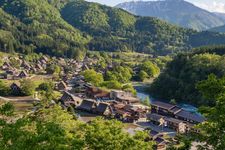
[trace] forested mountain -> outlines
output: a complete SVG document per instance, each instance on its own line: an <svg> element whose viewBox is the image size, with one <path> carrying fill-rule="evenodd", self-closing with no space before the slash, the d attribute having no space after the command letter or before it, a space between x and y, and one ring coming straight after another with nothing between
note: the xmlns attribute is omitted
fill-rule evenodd
<svg viewBox="0 0 225 150"><path fill-rule="evenodd" d="M200 30L204 30L215 27L220 26L225 24L225 18L218 14L215 14L202 9L190 3L183 0L162 0L158 1L136 1L122 3L116 6L116 7L121 8L130 12L137 15L144 16L158 17L159 18L167 21L171 23L179 25L183 27L190 28L200 31Z"/></svg>
<svg viewBox="0 0 225 150"><path fill-rule="evenodd" d="M177 102L184 102L193 104L198 105L204 105L211 106L215 105L214 99L209 99L207 100L203 98L196 88L199 81L206 80L210 74L214 74L221 79L225 74L225 46L218 46L216 47L203 47L195 50L191 53L185 54L181 54L175 57L175 59L167 65L166 69L154 82L150 89L151 93L155 96L161 98L169 100L172 99L176 99ZM215 91L210 91L213 92Z"/></svg>
<svg viewBox="0 0 225 150"><path fill-rule="evenodd" d="M190 48L204 45L219 44L225 43L225 34L206 32L197 32L193 30L181 28L152 17L137 17L123 10L105 6L95 3L91 3L81 0L67 0L63 1L59 0L9 0L5 1L0 1L0 49L9 52L18 51L16 52L30 53L34 51L57 56L63 56L74 57L82 54L87 50L114 51L132 51L148 53L159 55L164 55L189 50Z"/></svg>
<svg viewBox="0 0 225 150"><path fill-rule="evenodd" d="M150 17L138 17L131 14L120 9L105 6L94 3L90 3L81 0L77 1L73 1L66 4L64 8L62 8L61 13L64 19L75 27L88 34L94 37L89 44L89 50L100 50L119 51L117 50L129 51L131 50L139 52L150 53L163 55L180 51L189 50L193 46L197 47L198 46L225 43L224 34L205 32L198 32L188 29L181 28L167 23L158 19Z"/></svg>
<svg viewBox="0 0 225 150"><path fill-rule="evenodd" d="M44 0L8 0L6 1L0 1L0 29L1 34L0 43L0 48L6 51L11 51L16 50L22 52L29 53L33 51L41 52L49 54L59 55L63 55L68 53L68 57L72 54L77 52L77 49L73 48L81 48L89 41L89 37L84 35L84 34L70 25L65 21L61 17L61 15L57 8L52 5L55 3L50 3L50 1Z"/></svg>
<svg viewBox="0 0 225 150"><path fill-rule="evenodd" d="M90 50L98 50L119 51L117 50L129 51L131 50L140 52L151 53L165 54L182 49L186 49L190 46L187 44L188 40L188 35L194 33L194 31L188 30L171 25L163 21L154 18L146 17L136 17L122 10L114 8L108 7L94 3L90 3L82 1L76 1L66 4L61 12L64 19L75 27L88 34L95 38L90 42L89 47Z"/></svg>

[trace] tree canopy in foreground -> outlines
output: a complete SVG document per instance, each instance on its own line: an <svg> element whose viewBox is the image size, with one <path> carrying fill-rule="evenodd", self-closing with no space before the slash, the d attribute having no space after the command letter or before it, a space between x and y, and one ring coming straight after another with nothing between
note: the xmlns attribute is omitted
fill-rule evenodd
<svg viewBox="0 0 225 150"><path fill-rule="evenodd" d="M103 120L102 118L98 118L94 120L89 123L85 123L78 121L75 117L64 110L59 106L55 105L48 108L43 108L34 113L17 118L17 117L13 115L13 108L11 104L7 103L7 104L0 106L0 145L1 149L6 150L14 150L29 149L38 150L43 149L47 150L54 149L64 149L68 150L72 149L81 150L87 149L94 150L102 150L106 149L111 150L135 150L146 149L151 150L154 143L144 141L148 138L148 134L144 132L139 132L135 135L131 136L123 130L123 125L121 122L114 120Z"/></svg>
<svg viewBox="0 0 225 150"><path fill-rule="evenodd" d="M203 146L202 144L202 149L208 150L207 149L221 150L225 148L225 96L225 77L219 79L214 75L210 75L207 80L201 81L197 86L198 88L201 92L205 99L215 99L217 104L213 107L205 107L200 110L207 118L207 121L203 123L198 126L201 132L196 135L198 140L199 140L205 144Z"/></svg>

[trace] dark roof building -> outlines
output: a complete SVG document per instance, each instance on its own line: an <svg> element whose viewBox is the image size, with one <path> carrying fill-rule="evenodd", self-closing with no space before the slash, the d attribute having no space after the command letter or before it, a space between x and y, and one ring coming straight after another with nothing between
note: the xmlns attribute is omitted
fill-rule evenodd
<svg viewBox="0 0 225 150"><path fill-rule="evenodd" d="M172 117L180 120L185 121L192 123L200 123L206 120L205 119L205 118L199 114L190 112L185 110L180 107L176 105L173 105L168 103L157 101L153 101L151 105L152 107L151 112L154 113L162 115L169 117Z"/></svg>
<svg viewBox="0 0 225 150"><path fill-rule="evenodd" d="M22 70L18 76L20 78L25 78L29 77L29 76L25 70Z"/></svg>
<svg viewBox="0 0 225 150"><path fill-rule="evenodd" d="M102 99L106 98L110 99L110 93L109 92L96 87L90 86L91 87L87 87L86 92L87 96L91 98L98 99Z"/></svg>
<svg viewBox="0 0 225 150"><path fill-rule="evenodd" d="M15 83L12 83L10 87L11 91L12 89L12 94L18 96L16 95L21 95L22 91L20 87L20 86Z"/></svg>
<svg viewBox="0 0 225 150"><path fill-rule="evenodd" d="M78 108L78 109L86 111L91 112L95 111L97 103L95 103L97 102L93 100L89 100L85 99L87 100L83 100L81 104Z"/></svg>
<svg viewBox="0 0 225 150"><path fill-rule="evenodd" d="M186 111L182 109L178 111L175 113L175 118L179 119L192 123L200 123L205 121L206 119L202 116L198 114Z"/></svg>
<svg viewBox="0 0 225 150"><path fill-rule="evenodd" d="M41 64L37 63L35 66L36 69L39 70L43 70L43 66L42 68Z"/></svg>
<svg viewBox="0 0 225 150"><path fill-rule="evenodd" d="M77 107L81 104L82 100L81 98L77 97L70 93L66 91L65 91L63 95L60 100L61 100L62 103L67 106L72 106Z"/></svg>
<svg viewBox="0 0 225 150"><path fill-rule="evenodd" d="M57 85L57 89L61 91L68 89L67 88L67 86L65 82L63 81L62 81Z"/></svg>
<svg viewBox="0 0 225 150"><path fill-rule="evenodd" d="M3 71L4 70L11 69L12 68L10 64L8 62L4 62L2 66Z"/></svg>
<svg viewBox="0 0 225 150"><path fill-rule="evenodd" d="M158 101L154 101L150 104L153 106L154 106L166 109L168 110L172 109L175 105L173 105L171 104Z"/></svg>
<svg viewBox="0 0 225 150"><path fill-rule="evenodd" d="M21 65L22 68L29 70L31 67L26 61L23 61Z"/></svg>
<svg viewBox="0 0 225 150"><path fill-rule="evenodd" d="M96 108L96 112L99 114L107 116L112 114L112 108L111 107L108 103L100 102L97 106Z"/></svg>
<svg viewBox="0 0 225 150"><path fill-rule="evenodd" d="M123 91L116 90L112 90L114 91L111 91L110 96L110 98L114 99L119 102L121 102L125 104L129 104L136 103L140 102L140 100L132 95L132 93Z"/></svg>

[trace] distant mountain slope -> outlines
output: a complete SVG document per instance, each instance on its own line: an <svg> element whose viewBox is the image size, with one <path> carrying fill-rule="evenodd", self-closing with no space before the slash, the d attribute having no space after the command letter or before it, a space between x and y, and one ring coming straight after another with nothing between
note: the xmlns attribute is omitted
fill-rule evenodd
<svg viewBox="0 0 225 150"><path fill-rule="evenodd" d="M162 0L160 1L155 1L143 2L145 1L128 2L122 3L116 6L116 7L121 8L130 12L137 15L144 16L148 16L157 17L161 19L165 20L171 23L179 25L183 27L191 28L199 31L202 30L207 30L207 29L223 25L225 24L225 18L219 16L213 13L211 13L183 0Z"/></svg>
<svg viewBox="0 0 225 150"><path fill-rule="evenodd" d="M209 29L209 31L218 32L225 33L225 25L223 26L221 26Z"/></svg>
<svg viewBox="0 0 225 150"><path fill-rule="evenodd" d="M225 13L214 12L212 13L219 17L223 19L225 19Z"/></svg>

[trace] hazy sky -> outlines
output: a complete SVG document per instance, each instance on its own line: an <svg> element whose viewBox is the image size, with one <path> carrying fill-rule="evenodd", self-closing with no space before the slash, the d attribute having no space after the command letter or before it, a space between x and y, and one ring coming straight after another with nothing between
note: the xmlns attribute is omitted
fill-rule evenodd
<svg viewBox="0 0 225 150"><path fill-rule="evenodd" d="M221 12L225 13L225 0L185 0L191 2L197 6L201 7L202 8L209 10L207 11L217 12ZM130 0L86 0L88 1L97 2L103 4L109 5L111 6L115 6L116 4L128 1L132 1ZM150 0L142 0L145 1L152 1Z"/></svg>

